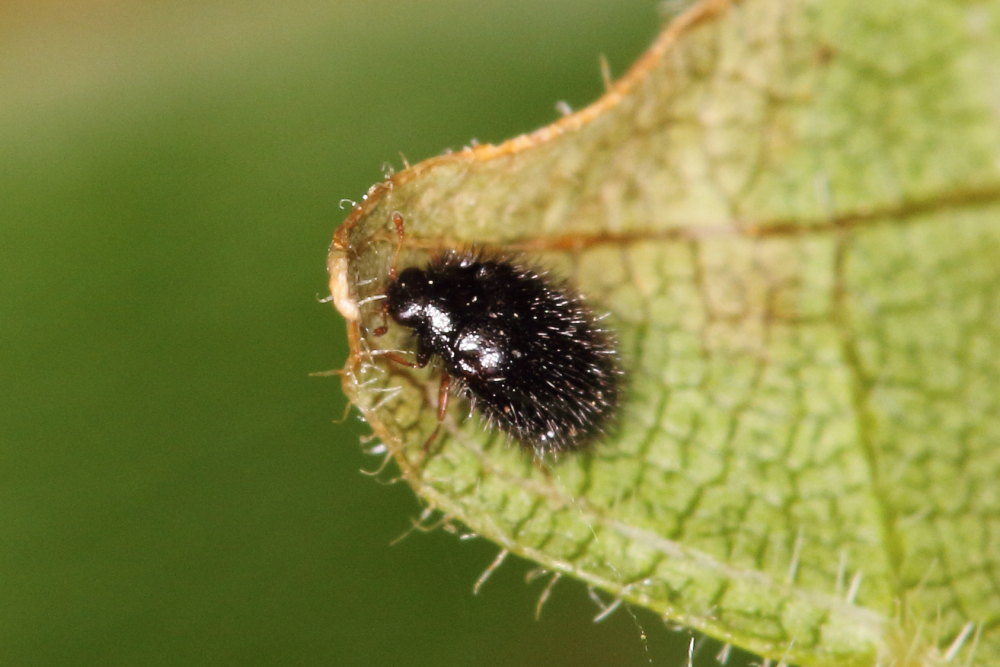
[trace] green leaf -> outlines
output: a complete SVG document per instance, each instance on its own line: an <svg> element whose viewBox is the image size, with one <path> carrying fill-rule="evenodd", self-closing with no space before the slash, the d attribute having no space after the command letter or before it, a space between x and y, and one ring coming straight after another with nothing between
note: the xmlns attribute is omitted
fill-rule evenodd
<svg viewBox="0 0 1000 667"><path fill-rule="evenodd" d="M529 135L495 146L476 146L418 164L377 185L337 232L330 258L333 293L349 324L353 352L344 376L346 391L391 452L404 477L427 504L508 550L677 622L768 657L808 665L917 664L1000 655L1000 94L1000 5L991 1L750 0L741 3L701 2L672 22L645 56L594 105ZM420 448L436 424L436 374L395 365L372 352L410 345L400 326L381 338L371 333L383 320L378 302L397 241L390 218L396 210L407 220L400 264L421 263L433 250L471 243L519 248L574 282L617 332L628 377L628 396L614 440L540 470L523 451L453 405L434 455L422 461Z"/></svg>

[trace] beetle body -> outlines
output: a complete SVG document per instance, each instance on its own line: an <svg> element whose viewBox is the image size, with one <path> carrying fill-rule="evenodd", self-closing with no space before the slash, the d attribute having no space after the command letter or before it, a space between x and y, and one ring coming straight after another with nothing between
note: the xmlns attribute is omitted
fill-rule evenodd
<svg viewBox="0 0 1000 667"><path fill-rule="evenodd" d="M621 372L612 338L597 322L580 298L509 256L492 256L473 251L451 251L431 262L426 268L406 268L386 288L387 312L398 324L411 328L416 338L416 364L423 367L434 357L441 359L445 380L454 379L459 392L494 425L540 455L584 448L604 431L618 407Z"/></svg>

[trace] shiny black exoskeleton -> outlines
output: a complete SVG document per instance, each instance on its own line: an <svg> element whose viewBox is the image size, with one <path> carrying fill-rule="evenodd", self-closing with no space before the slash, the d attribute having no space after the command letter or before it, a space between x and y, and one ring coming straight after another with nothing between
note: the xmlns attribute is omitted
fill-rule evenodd
<svg viewBox="0 0 1000 667"><path fill-rule="evenodd" d="M485 255L475 252L448 252L425 268L407 268L386 289L388 314L398 323L414 330L416 341L416 364L424 367L434 355L442 359L446 385L449 375L487 420L539 454L582 448L600 434L612 419L619 402L621 372L611 336L597 326L594 318L580 299L510 257Z"/></svg>

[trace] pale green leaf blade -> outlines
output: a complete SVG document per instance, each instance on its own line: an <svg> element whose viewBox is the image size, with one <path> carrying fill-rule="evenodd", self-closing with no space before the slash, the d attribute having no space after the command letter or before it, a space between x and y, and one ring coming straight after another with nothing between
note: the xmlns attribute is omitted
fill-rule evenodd
<svg viewBox="0 0 1000 667"><path fill-rule="evenodd" d="M349 322L353 347L344 387L390 450L408 482L427 503L507 549L711 635L770 657L804 664L930 664L946 658L984 660L1000 653L1000 130L1000 8L995 2L750 0L700 3L671 24L644 58L597 104L540 131L498 146L480 146L422 163L377 186L337 233L330 261L333 293ZM401 265L423 261L432 250L469 243L515 246L574 282L617 331L629 377L629 394L615 438L585 455L564 458L546 474L516 447L453 407L434 456L421 462L420 448L436 423L436 375L409 370L370 353L410 345L404 331L373 337L382 320L378 303L396 242L390 216L396 210L407 219Z"/></svg>

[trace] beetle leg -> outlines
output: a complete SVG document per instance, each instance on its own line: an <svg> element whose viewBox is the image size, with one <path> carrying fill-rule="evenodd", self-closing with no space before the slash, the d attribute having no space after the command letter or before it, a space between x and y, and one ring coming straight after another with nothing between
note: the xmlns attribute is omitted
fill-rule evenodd
<svg viewBox="0 0 1000 667"><path fill-rule="evenodd" d="M422 447L421 461L425 458L429 452L432 445L439 434L446 415L449 398L450 377L446 371L442 371L442 375L438 391L437 425L433 431L424 443Z"/></svg>

